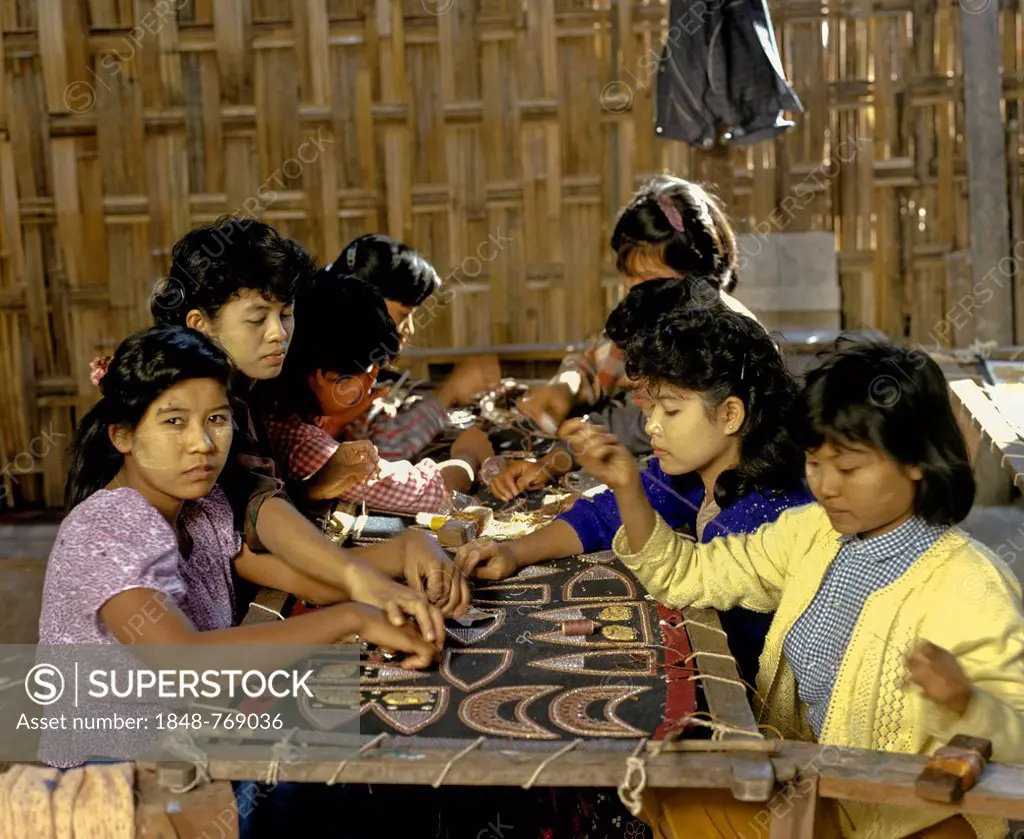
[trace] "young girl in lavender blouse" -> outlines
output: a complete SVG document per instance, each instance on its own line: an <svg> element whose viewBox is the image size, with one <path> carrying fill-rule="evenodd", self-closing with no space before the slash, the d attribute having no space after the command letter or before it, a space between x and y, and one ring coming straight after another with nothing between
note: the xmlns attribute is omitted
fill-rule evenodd
<svg viewBox="0 0 1024 839"><path fill-rule="evenodd" d="M235 527L231 508L217 482L231 451L233 434L229 387L232 366L223 352L204 334L182 327L154 327L130 336L120 345L106 369L95 372L103 396L82 421L76 437L66 491L67 511L47 565L39 630L40 644L327 644L351 634L411 653L402 666L427 667L436 650L409 625L393 626L379 609L358 603L338 603L292 619L233 628L233 564L249 553ZM138 615L160 615L160 620L137 621Z"/></svg>
<svg viewBox="0 0 1024 839"><path fill-rule="evenodd" d="M966 446L950 404L946 380L935 361L921 352L884 343L843 341L809 373L788 421L791 435L806 453L806 479L818 503L790 510L755 530L698 543L677 533L646 497L632 456L613 440L602 440L584 453L585 468L613 488L622 522L612 548L657 600L672 606L728 609L738 606L775 613L760 662L758 708L762 718L784 736L837 746L928 755L959 733L992 741L995 762L1024 763L1024 623L1020 585L1007 565L957 527L971 509L975 486ZM1007 821L990 817L950 815L941 810L844 802L839 824L820 825L814 835L857 837L1005 837ZM713 808L708 800L661 791L646 795L644 816L662 839L692 835L694 819L707 819L709 810L724 811L732 823L743 823L759 809L731 800ZM836 812L819 807L823 819Z"/></svg>
<svg viewBox="0 0 1024 839"><path fill-rule="evenodd" d="M715 299L694 299L694 283L682 280L653 280L635 287L612 313L605 328L608 335L624 351L628 376L641 381L650 401L645 410L655 456L639 475L646 496L671 528L686 528L704 542L728 533L749 532L777 518L782 511L813 500L803 483L803 455L786 436L782 421L798 389L768 333L756 322ZM608 549L621 522L613 491L607 490L590 499L582 499L552 523L523 538L501 542L479 541L461 548L455 560L464 572L481 579L502 579L531 564L560 557ZM722 622L743 678L752 685L771 616L736 608L722 614ZM586 425L593 436L604 437L604 428ZM580 421L573 421L562 427L571 432ZM574 454L585 457L586 442Z"/></svg>

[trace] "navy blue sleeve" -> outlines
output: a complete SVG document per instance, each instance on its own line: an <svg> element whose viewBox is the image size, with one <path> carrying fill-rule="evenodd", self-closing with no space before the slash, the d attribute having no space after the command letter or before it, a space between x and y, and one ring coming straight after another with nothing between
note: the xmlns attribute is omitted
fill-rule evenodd
<svg viewBox="0 0 1024 839"><path fill-rule="evenodd" d="M571 525L582 543L584 553L610 549L613 539L621 524L621 519L614 493L610 490L606 490L589 499L579 499L572 508L557 517ZM697 512L703 491L700 481L686 483L682 491L673 487L670 478L661 469L656 459L652 459L648 468L641 472L641 479L647 496L653 507L665 520L670 527L675 528L688 524L695 525Z"/></svg>

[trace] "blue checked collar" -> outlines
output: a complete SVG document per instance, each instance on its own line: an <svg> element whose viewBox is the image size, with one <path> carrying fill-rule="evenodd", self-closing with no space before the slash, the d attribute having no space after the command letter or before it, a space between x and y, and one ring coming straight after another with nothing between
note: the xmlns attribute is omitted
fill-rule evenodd
<svg viewBox="0 0 1024 839"><path fill-rule="evenodd" d="M878 562L883 562L897 557L918 556L923 553L943 535L948 528L943 525L932 525L915 516L890 532L868 539L863 539L856 535L842 535L839 539L840 543L853 549L857 555Z"/></svg>

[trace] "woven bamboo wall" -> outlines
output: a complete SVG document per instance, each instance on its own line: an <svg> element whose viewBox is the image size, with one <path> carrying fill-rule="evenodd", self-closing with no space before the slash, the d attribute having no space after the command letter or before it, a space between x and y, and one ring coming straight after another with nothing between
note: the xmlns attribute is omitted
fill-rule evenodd
<svg viewBox="0 0 1024 839"><path fill-rule="evenodd" d="M651 128L653 72L664 26L665 4L651 0L80 0L0 0L0 465L6 464L2 494L58 504L66 466L62 450L78 412L93 401L87 362L148 321L147 294L166 268L170 245L189 227L231 211L258 213L327 262L355 235L380 229L422 248L462 289L418 338L431 346L575 340L597 329L618 291L606 243L615 211L640 180L664 168L716 181L740 229L836 230L847 325L869 324L924 341L959 293L948 288L946 256L968 247L957 7L946 0L779 1L771 3L786 69L807 110L786 138L721 158L655 139ZM1022 97L1020 16L1004 11L1004 59L1008 96ZM1017 166L1019 139L1013 122L1010 166ZM1013 169L1014 200L1020 205L1020 170ZM955 337L969 344L969 326ZM1020 98L1007 105L1015 119Z"/></svg>

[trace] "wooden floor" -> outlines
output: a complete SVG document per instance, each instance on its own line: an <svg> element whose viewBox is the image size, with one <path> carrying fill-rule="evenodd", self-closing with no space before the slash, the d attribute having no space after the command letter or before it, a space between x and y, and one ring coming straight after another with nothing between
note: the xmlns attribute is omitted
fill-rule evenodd
<svg viewBox="0 0 1024 839"><path fill-rule="evenodd" d="M1 524L0 529L0 636L0 643L35 643L38 639L37 626L47 559L57 532L57 524Z"/></svg>

